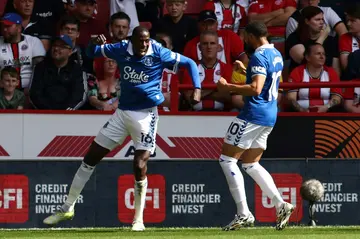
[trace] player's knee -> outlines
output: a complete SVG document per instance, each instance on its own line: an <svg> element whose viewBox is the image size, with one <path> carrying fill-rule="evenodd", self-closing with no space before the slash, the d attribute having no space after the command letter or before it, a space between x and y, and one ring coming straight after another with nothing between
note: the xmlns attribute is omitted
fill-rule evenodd
<svg viewBox="0 0 360 239"><path fill-rule="evenodd" d="M227 163L234 163L236 164L238 160L235 158L221 154L219 158L219 163L221 166Z"/></svg>
<svg viewBox="0 0 360 239"><path fill-rule="evenodd" d="M135 153L135 159L134 157L135 167L139 168L143 168L146 167L147 162L150 157L150 153L149 151L141 150L137 150Z"/></svg>
<svg viewBox="0 0 360 239"><path fill-rule="evenodd" d="M102 159L104 157L108 154L110 150L101 146L97 143L94 141L91 145L83 160L84 163L90 166L94 166L98 164Z"/></svg>
<svg viewBox="0 0 360 239"><path fill-rule="evenodd" d="M245 172L247 172L251 171L256 168L259 164L258 162L253 162L255 163L242 163L242 168L243 168Z"/></svg>

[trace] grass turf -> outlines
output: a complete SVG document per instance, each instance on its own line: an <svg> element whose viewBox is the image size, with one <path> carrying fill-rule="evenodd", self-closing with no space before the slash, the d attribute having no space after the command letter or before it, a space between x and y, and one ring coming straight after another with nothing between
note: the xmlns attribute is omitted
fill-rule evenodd
<svg viewBox="0 0 360 239"><path fill-rule="evenodd" d="M288 227L282 231L277 231L273 228L267 227L248 228L235 231L226 232L222 231L218 228L148 228L143 232L131 232L129 228L85 228L63 229L59 228L49 229L0 229L0 238L12 239L15 238L37 238L42 239L46 238L53 239L59 238L64 239L73 238L98 239L133 238L161 239L184 238L228 239L233 238L249 238L253 239L268 238L286 238L293 239L304 238L318 239L322 238L327 239L356 239L360 238L360 226L342 227L318 227L314 228L306 227Z"/></svg>

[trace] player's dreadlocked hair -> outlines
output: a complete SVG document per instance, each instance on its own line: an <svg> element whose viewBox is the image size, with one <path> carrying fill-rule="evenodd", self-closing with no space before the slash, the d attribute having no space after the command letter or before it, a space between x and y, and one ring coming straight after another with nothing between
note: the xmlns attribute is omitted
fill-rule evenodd
<svg viewBox="0 0 360 239"><path fill-rule="evenodd" d="M267 37L268 33L266 25L262 22L258 21L255 21L250 23L245 27L245 31L249 34L251 34L258 38L265 37Z"/></svg>

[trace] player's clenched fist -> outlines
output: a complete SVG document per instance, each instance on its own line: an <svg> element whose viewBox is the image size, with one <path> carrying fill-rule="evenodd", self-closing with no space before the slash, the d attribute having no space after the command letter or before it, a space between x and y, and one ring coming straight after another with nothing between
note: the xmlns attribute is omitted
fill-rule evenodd
<svg viewBox="0 0 360 239"><path fill-rule="evenodd" d="M217 88L220 92L224 92L228 90L228 84L226 80L226 78L225 80L222 76L217 83Z"/></svg>
<svg viewBox="0 0 360 239"><path fill-rule="evenodd" d="M106 37L102 34L100 35L99 35L95 37L91 38L91 42L95 45L102 45L106 43Z"/></svg>
<svg viewBox="0 0 360 239"><path fill-rule="evenodd" d="M194 88L192 103L195 104L199 103L201 100L201 89L196 88L195 90Z"/></svg>

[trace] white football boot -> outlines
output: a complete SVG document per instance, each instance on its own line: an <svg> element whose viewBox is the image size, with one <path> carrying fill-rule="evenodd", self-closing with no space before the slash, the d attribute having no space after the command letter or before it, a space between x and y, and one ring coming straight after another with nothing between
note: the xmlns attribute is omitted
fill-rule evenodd
<svg viewBox="0 0 360 239"><path fill-rule="evenodd" d="M144 231L145 229L145 227L142 221L134 221L132 225L132 229L130 230L135 231Z"/></svg>
<svg viewBox="0 0 360 239"><path fill-rule="evenodd" d="M60 209L61 210L58 210L50 216L49 216L43 220L43 223L50 226L53 226L57 224L62 221L68 220L72 220L74 216L74 211L64 212Z"/></svg>
<svg viewBox="0 0 360 239"><path fill-rule="evenodd" d="M237 230L244 227L252 227L254 224L255 220L254 216L250 213L247 217L241 217L237 215L235 215L235 218L226 226L222 228L222 230L227 231L233 230Z"/></svg>
<svg viewBox="0 0 360 239"><path fill-rule="evenodd" d="M277 212L276 229L277 230L282 230L287 226L289 219L295 208L292 204L286 202L282 204L280 208Z"/></svg>

